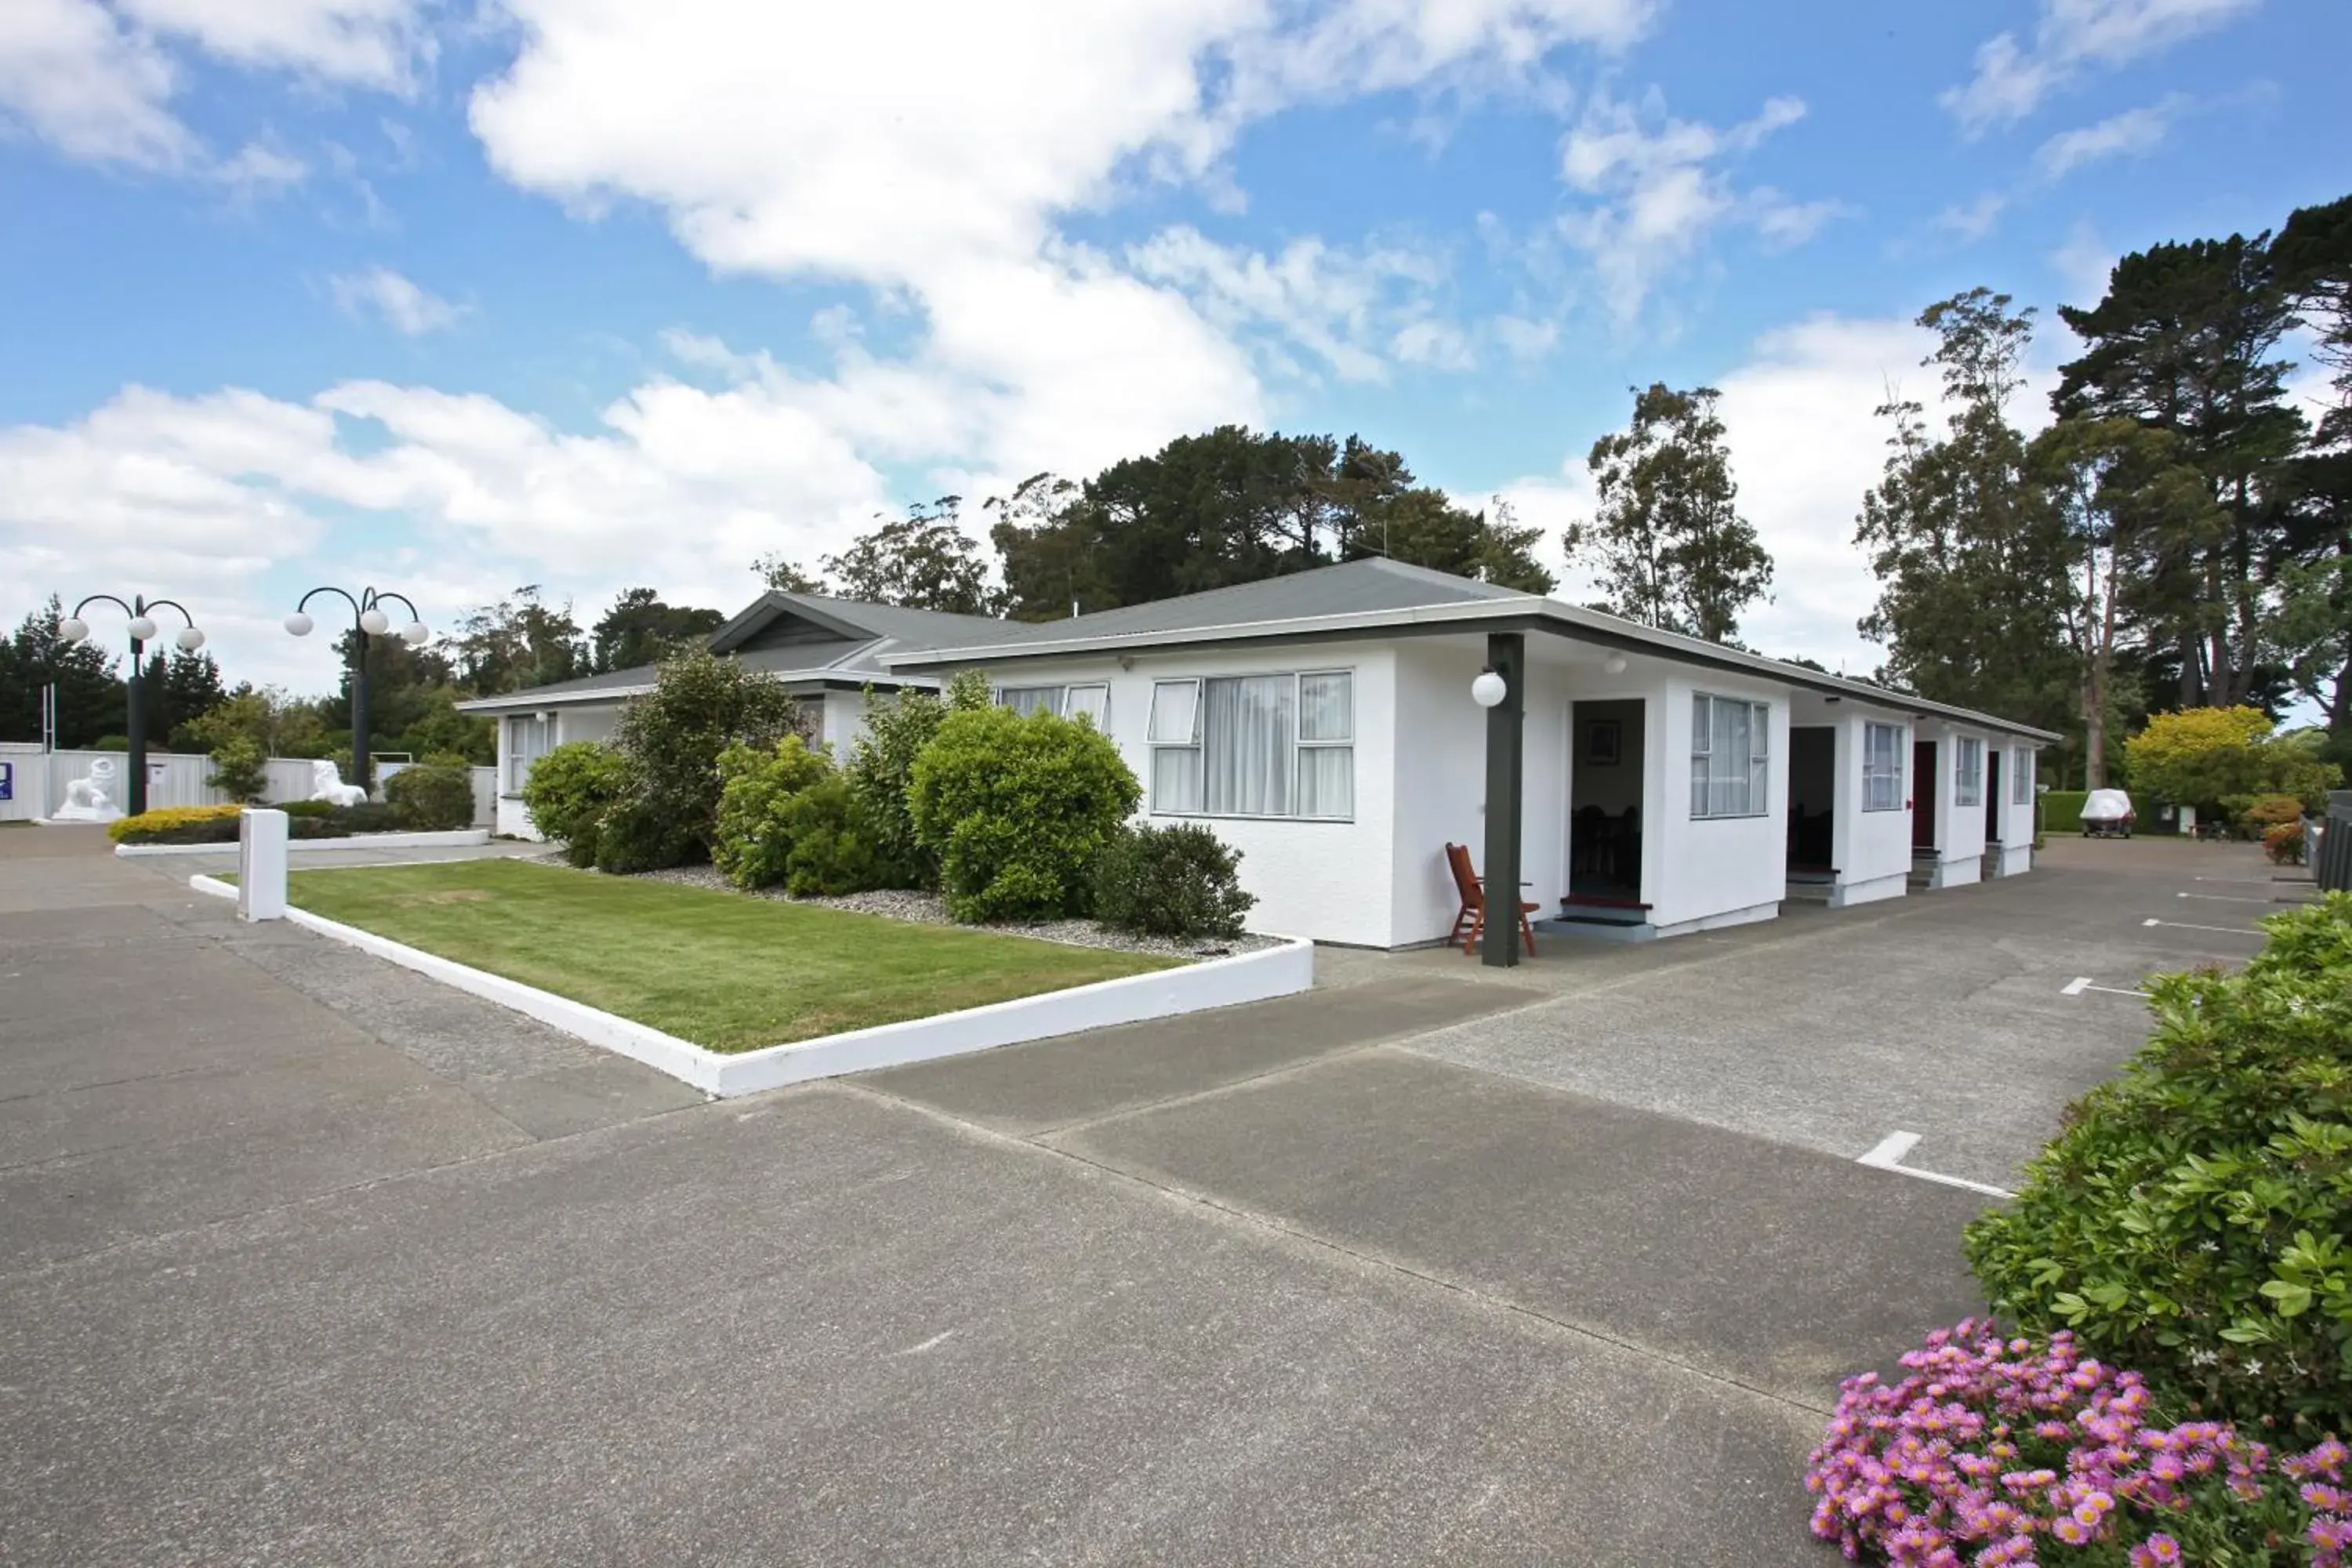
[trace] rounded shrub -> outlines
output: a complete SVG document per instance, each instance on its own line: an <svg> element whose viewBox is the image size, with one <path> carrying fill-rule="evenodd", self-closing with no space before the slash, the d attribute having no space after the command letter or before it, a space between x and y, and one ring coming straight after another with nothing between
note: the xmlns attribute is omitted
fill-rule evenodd
<svg viewBox="0 0 2352 1568"><path fill-rule="evenodd" d="M583 867L596 864L599 831L604 816L623 794L627 781L627 763L616 750L600 742L580 741L556 746L533 762L520 795L535 827L544 837L561 844L570 863Z"/></svg>
<svg viewBox="0 0 2352 1568"><path fill-rule="evenodd" d="M382 791L396 822L409 831L447 831L469 827L473 825L475 806L470 768L463 758L444 753L401 770L385 780Z"/></svg>
<svg viewBox="0 0 2352 1568"><path fill-rule="evenodd" d="M1102 850L1095 869L1094 913L1104 923L1138 932L1180 938L1232 938L1242 933L1244 918L1257 900L1238 883L1240 852L1223 843L1206 826L1188 823L1159 827L1149 824L1121 829Z"/></svg>
<svg viewBox="0 0 2352 1568"><path fill-rule="evenodd" d="M781 836L789 841L783 886L792 894L837 896L887 885L869 812L845 778L835 773L780 802L776 818Z"/></svg>
<svg viewBox="0 0 2352 1568"><path fill-rule="evenodd" d="M2333 893L2322 902L2265 921L2271 941L2243 972L2167 975L2151 983L2157 1031L2124 1073L2069 1108L2065 1129L2033 1163L2016 1201L1977 1219L1966 1231L1966 1251L1995 1309L2032 1331L2070 1330L2089 1352L2145 1372L2153 1389L2190 1413L2268 1426L2281 1436L2311 1436L2352 1419L2352 895Z"/></svg>
<svg viewBox="0 0 2352 1568"><path fill-rule="evenodd" d="M234 843L238 837L242 805L160 807L141 814L116 818L107 826L110 838L117 844L146 845L153 844Z"/></svg>
<svg viewBox="0 0 2352 1568"><path fill-rule="evenodd" d="M716 766L721 788L710 848L713 864L735 886L748 889L784 883L793 842L792 830L782 819L782 808L788 800L831 774L830 757L822 748L812 748L797 734L788 734L771 747L734 746L720 753Z"/></svg>
<svg viewBox="0 0 2352 1568"><path fill-rule="evenodd" d="M642 803L631 832L633 860L639 851L656 850L664 857L653 865L674 865L708 856L714 835L721 786L717 761L731 745L767 748L800 728L798 709L781 681L697 646L661 664L654 690L626 703L613 740L629 763L627 792Z"/></svg>
<svg viewBox="0 0 2352 1568"><path fill-rule="evenodd" d="M1089 725L1041 711L1024 716L991 706L950 711L913 763L908 804L918 839L940 857L942 888L950 913L963 921L1052 919L1087 912L1095 860L1140 800L1141 788L1112 742Z"/></svg>

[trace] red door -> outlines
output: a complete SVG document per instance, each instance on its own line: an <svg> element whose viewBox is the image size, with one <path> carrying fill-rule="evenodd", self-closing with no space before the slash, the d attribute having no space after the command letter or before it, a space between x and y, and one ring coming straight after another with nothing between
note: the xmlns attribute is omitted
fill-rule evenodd
<svg viewBox="0 0 2352 1568"><path fill-rule="evenodd" d="M1915 849L1934 849L1937 844L1936 805L1938 794L1937 770L1938 744L1931 741L1916 741L1914 748L1912 780L1913 824L1913 842Z"/></svg>

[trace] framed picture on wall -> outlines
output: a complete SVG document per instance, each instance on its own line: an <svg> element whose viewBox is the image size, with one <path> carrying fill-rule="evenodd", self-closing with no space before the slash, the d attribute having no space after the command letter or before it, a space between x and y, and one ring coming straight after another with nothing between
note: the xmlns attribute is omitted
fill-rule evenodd
<svg viewBox="0 0 2352 1568"><path fill-rule="evenodd" d="M1588 721L1585 731L1584 762L1592 765L1613 766L1621 763L1621 721L1616 720L1596 720Z"/></svg>

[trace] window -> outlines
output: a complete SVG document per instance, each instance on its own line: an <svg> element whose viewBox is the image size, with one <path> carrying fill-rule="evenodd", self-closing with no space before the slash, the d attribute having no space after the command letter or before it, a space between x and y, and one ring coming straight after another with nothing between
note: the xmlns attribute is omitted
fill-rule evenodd
<svg viewBox="0 0 2352 1568"><path fill-rule="evenodd" d="M1695 696L1692 753L1691 815L1694 818L1757 816L1767 811L1769 705L1702 694Z"/></svg>
<svg viewBox="0 0 2352 1568"><path fill-rule="evenodd" d="M1097 683L1073 685L999 688L995 695L998 703L1022 714L1045 710L1066 718L1087 717L1098 731L1107 731L1108 684Z"/></svg>
<svg viewBox="0 0 2352 1568"><path fill-rule="evenodd" d="M1864 726L1863 807L1864 811L1893 811L1904 808L1904 728L1900 725L1873 722Z"/></svg>
<svg viewBox="0 0 2352 1568"><path fill-rule="evenodd" d="M1352 677L1344 671L1155 681L1149 728L1151 754L1151 809L1160 814L1352 819L1353 805Z"/></svg>
<svg viewBox="0 0 2352 1568"><path fill-rule="evenodd" d="M2015 805L2030 805L2033 801L2036 757L2033 749L2020 747L2012 752L2011 802Z"/></svg>
<svg viewBox="0 0 2352 1568"><path fill-rule="evenodd" d="M1982 805L1983 763L1983 742L1972 737L1961 737L1957 740L1954 792L1954 805L1959 807L1977 806Z"/></svg>
<svg viewBox="0 0 2352 1568"><path fill-rule="evenodd" d="M550 715L530 714L511 716L507 719L505 793L519 794L526 782L531 764L552 748L555 722Z"/></svg>

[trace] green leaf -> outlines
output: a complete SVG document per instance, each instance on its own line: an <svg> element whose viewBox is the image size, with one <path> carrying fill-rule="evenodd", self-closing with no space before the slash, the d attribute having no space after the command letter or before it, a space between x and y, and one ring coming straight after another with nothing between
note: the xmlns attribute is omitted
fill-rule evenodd
<svg viewBox="0 0 2352 1568"><path fill-rule="evenodd" d="M2260 1286L2260 1294L2277 1302L2281 1315L2291 1318L2298 1315L2312 1306L2313 1297L2311 1290L2305 1286L2283 1280L2273 1279Z"/></svg>

